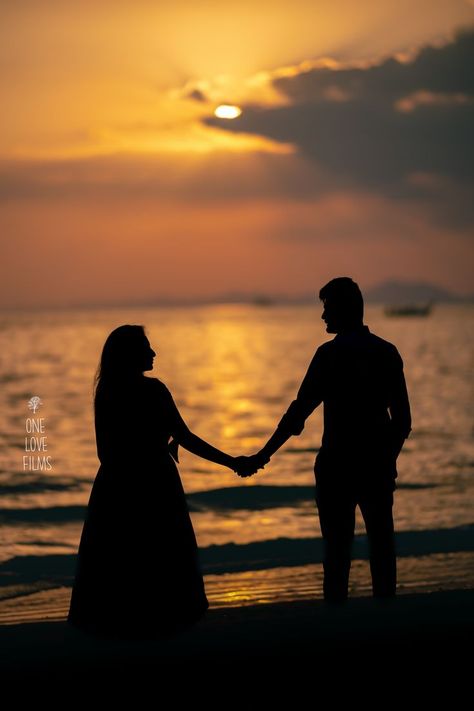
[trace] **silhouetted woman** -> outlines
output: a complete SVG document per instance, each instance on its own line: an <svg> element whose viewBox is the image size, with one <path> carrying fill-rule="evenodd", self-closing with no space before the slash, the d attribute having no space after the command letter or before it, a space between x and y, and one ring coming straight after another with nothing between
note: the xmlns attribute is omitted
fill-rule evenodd
<svg viewBox="0 0 474 711"><path fill-rule="evenodd" d="M87 631L114 637L151 637L170 634L197 621L208 608L195 537L178 471L170 453L170 438L198 456L231 468L235 466L234 458L211 446L190 431L183 420L167 387L156 378L144 377L143 372L152 369L155 356L142 326L123 325L114 330L105 341L96 381L95 402L95 423L97 448L100 465L91 493L79 548L77 568L68 619L70 623Z"/></svg>

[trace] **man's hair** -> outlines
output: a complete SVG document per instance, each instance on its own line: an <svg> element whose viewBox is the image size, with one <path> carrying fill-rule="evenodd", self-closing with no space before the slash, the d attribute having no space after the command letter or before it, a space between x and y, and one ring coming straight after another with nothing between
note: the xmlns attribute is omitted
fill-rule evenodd
<svg viewBox="0 0 474 711"><path fill-rule="evenodd" d="M329 301L343 308L349 318L363 319L364 305L362 294L358 284L348 277L339 277L333 279L320 289L319 296L320 300L324 302Z"/></svg>

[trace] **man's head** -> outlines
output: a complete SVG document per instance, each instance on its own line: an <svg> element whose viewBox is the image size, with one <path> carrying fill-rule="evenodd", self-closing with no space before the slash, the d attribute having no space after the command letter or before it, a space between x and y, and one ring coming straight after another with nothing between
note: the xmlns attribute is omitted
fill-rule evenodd
<svg viewBox="0 0 474 711"><path fill-rule="evenodd" d="M326 324L326 329L328 333L338 333L354 329L362 325L364 308L363 299L359 286L350 277L338 277L327 283L319 292L319 297L324 306L322 317Z"/></svg>

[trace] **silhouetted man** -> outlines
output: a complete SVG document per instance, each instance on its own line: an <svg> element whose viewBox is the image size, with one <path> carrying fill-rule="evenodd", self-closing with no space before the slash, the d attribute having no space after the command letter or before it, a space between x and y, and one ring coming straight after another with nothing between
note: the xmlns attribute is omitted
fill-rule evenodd
<svg viewBox="0 0 474 711"><path fill-rule="evenodd" d="M254 456L256 464L262 465L292 436L302 433L306 419L320 403L324 403L324 429L321 447L315 461L316 497L322 534L325 544L324 571L324 596L327 601L340 602L347 598L356 505L360 507L365 523L369 544L373 594L378 597L393 597L396 587L396 564L392 510L395 485L397 457L411 429L410 409L401 358L395 346L371 333L363 323L363 298L358 286L351 278L341 277L332 280L322 288L319 295L324 307L322 316L328 333L336 333L335 338L317 349L296 397L281 420L275 432L260 452Z"/></svg>

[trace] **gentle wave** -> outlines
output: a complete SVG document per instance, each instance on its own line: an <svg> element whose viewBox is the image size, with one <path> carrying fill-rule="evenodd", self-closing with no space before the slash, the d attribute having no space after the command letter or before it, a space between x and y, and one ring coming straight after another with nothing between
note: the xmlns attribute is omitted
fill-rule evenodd
<svg viewBox="0 0 474 711"><path fill-rule="evenodd" d="M192 514L207 511L261 511L274 508L298 507L314 501L315 486L282 486L256 485L223 488L191 493L187 495L188 506ZM19 522L71 522L84 520L87 507L82 505L72 505L35 508L5 508L0 511L0 521L12 523ZM37 493L41 491L39 483L3 487L6 493ZM430 483L401 483L397 488L411 490L430 489L440 485ZM63 484L51 484L44 488L61 491L81 488L79 483Z"/></svg>
<svg viewBox="0 0 474 711"><path fill-rule="evenodd" d="M190 511L215 510L262 510L281 507L297 507L310 502L314 502L315 494L315 487L300 485L287 486L265 485L256 485L252 486L237 486L192 493L187 496ZM417 490L434 488L439 485L432 483L403 483L397 485L397 489Z"/></svg>
<svg viewBox="0 0 474 711"><path fill-rule="evenodd" d="M87 508L88 507L80 505L78 506L63 506L39 508L3 509L0 513L0 522L5 524L7 523L11 524L32 523L65 523L83 521L85 517Z"/></svg>
<svg viewBox="0 0 474 711"><path fill-rule="evenodd" d="M13 373L4 373L0 375L0 384L5 385L7 384L17 382L26 379L26 376L21 374Z"/></svg>
<svg viewBox="0 0 474 711"><path fill-rule="evenodd" d="M1 492L2 496L15 495L40 494L53 491L61 492L68 491L76 491L82 489L82 482L79 480L64 482L48 481L41 480L22 483L9 483L1 485Z"/></svg>
<svg viewBox="0 0 474 711"><path fill-rule="evenodd" d="M309 565L304 567L284 568L246 573L237 573L224 576L205 575L206 594L212 609L222 608L253 607L253 611L245 611L245 617L259 615L262 604L287 602L298 603L311 600L311 615L315 610L313 603L323 598L323 581L322 566ZM401 559L399 567L400 579L404 580L410 575L410 569L416 560L417 577L409 584L401 582L398 588L398 606L403 605L402 617L407 618L406 600L413 600L413 593L422 593L424 597L417 596L421 604L417 609L416 618L419 622L419 611L427 611L432 618L428 626L433 630L433 621L440 620L439 610L433 610L433 601L443 596L461 624L466 623L472 601L472 576L463 572L469 569L472 554L455 554L447 561L444 555L435 555L418 559ZM0 604L0 625L18 625L26 622L65 621L69 610L71 594L71 587L54 586L37 591L32 585L29 589L17 587L16 594L4 598ZM365 563L355 561L351 571L351 597L366 597L372 594ZM297 608L293 605L286 609L292 620L292 639L294 635L293 623ZM318 630L330 620L329 616L324 613L319 616ZM347 642L347 614L343 627L343 641ZM391 613L389 622L397 627L399 623ZM354 613L353 605L360 605L360 601L351 600L348 604ZM352 614L351 619L358 621L361 615ZM280 615L283 609L280 605L275 614ZM334 630L331 626L330 635L334 639ZM443 614L443 625L447 622Z"/></svg>
<svg viewBox="0 0 474 711"><path fill-rule="evenodd" d="M209 573L222 573L256 569L323 563L324 547L322 538L305 538L301 539L279 538L272 540L268 540L241 545L227 544L203 548L201 554L204 570ZM396 537L396 550L399 557L428 555L436 553L474 552L474 525L455 528L397 532ZM354 538L352 555L354 559L368 559L368 544L366 535L359 535Z"/></svg>
<svg viewBox="0 0 474 711"><path fill-rule="evenodd" d="M245 544L235 544L213 545L199 550L204 574L220 574L322 563L324 550L322 539L316 538L295 539L280 538ZM0 565L0 589L44 581L48 588L52 585L71 585L74 577L76 558L75 554L52 554L43 556L19 556L11 559ZM439 554L470 552L474 551L474 524L469 526L445 529L400 532L396 534L397 557L425 556ZM356 536L354 540L353 553L353 560L366 560L368 556L368 548L366 536ZM154 560L150 558L150 566L154 565Z"/></svg>

